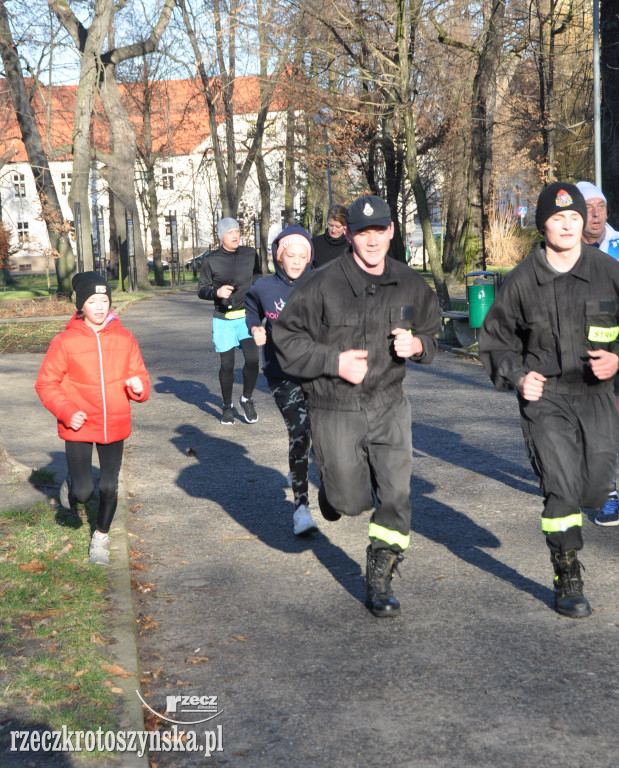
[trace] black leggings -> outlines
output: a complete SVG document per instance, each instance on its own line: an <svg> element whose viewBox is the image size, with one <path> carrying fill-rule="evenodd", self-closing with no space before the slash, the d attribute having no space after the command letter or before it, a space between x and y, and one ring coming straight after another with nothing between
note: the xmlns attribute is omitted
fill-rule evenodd
<svg viewBox="0 0 619 768"><path fill-rule="evenodd" d="M243 396L248 399L252 396L259 372L259 350L252 337L239 341L244 356L243 379ZM220 354L220 363L219 378L224 406L232 406L232 394L234 377L235 347Z"/></svg>
<svg viewBox="0 0 619 768"><path fill-rule="evenodd" d="M96 443L100 468L99 495L99 506L96 527L101 533L108 533L117 507L118 483L118 478L121 466L124 440L108 444ZM92 472L92 457L93 443L83 442L65 441L68 470L71 481L69 500L72 507L77 503L85 503L93 496L94 486Z"/></svg>

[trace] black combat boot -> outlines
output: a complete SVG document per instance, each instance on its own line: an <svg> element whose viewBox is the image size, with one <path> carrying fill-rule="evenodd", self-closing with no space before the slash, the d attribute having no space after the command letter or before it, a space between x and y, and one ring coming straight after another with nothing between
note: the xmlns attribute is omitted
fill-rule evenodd
<svg viewBox="0 0 619 768"><path fill-rule="evenodd" d="M381 617L394 617L400 614L400 603L393 595L391 585L393 574L400 562L404 559L402 555L387 549L372 550L371 544L367 549L366 582L366 596L365 605L370 609L374 616Z"/></svg>
<svg viewBox="0 0 619 768"><path fill-rule="evenodd" d="M554 583L555 599L555 606L558 613L573 618L581 618L589 616L592 610L588 601L583 594L583 583L581 576L580 569L585 567L578 561L575 550L570 550L564 553L553 553L551 557L555 573Z"/></svg>

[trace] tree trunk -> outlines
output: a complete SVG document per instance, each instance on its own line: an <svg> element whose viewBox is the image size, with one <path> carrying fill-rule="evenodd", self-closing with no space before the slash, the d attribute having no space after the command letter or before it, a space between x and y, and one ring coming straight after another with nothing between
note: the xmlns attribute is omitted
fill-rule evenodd
<svg viewBox="0 0 619 768"><path fill-rule="evenodd" d="M137 287L143 290L150 289L145 253L138 218L138 209L135 185L135 164L137 151L135 133L120 97L114 64L106 64L100 86L100 95L110 128L112 154L107 162L104 173L111 193L115 198L114 212L116 223L116 232L119 237L120 258L123 265L123 280L127 275L127 268L130 248L126 223L126 213L130 212L133 220L133 231Z"/></svg>
<svg viewBox="0 0 619 768"><path fill-rule="evenodd" d="M149 77L149 69L145 60L143 68L144 103L142 108L143 122L143 161L145 169L146 190L143 200L148 219L148 224L151 234L152 250L155 284L159 286L164 286L165 282L162 264L162 247L159 229L158 212L158 200L155 167L156 169L156 157L153 152L152 141L151 114L151 87ZM191 257L196 257L194 252Z"/></svg>
<svg viewBox="0 0 619 768"><path fill-rule="evenodd" d="M268 236L270 227L271 207L270 205L271 195L270 185L267 177L262 148L256 153L256 165L261 201L261 207L259 216L260 238L260 256L262 271L265 275L269 275L268 254Z"/></svg>
<svg viewBox="0 0 619 768"><path fill-rule="evenodd" d="M15 112L32 171L51 246L58 256L55 260L59 294L70 296L72 291L71 278L75 269L75 262L68 235L63 230L64 219L53 182L47 158L32 106L29 99L21 67L11 32L4 2L0 2L0 50Z"/></svg>
<svg viewBox="0 0 619 768"><path fill-rule="evenodd" d="M294 198L295 176L294 170L295 154L294 140L295 130L295 110L294 105L290 104L287 109L286 116L285 170L285 198L284 219L287 224L294 224Z"/></svg>
<svg viewBox="0 0 619 768"><path fill-rule="evenodd" d="M609 219L615 228L619 228L619 91L617 85L617 74L619 70L619 0L601 0L601 64L602 98L601 120L602 126L602 155L604 159L602 170L603 188L608 201Z"/></svg>
<svg viewBox="0 0 619 768"><path fill-rule="evenodd" d="M471 217L468 231L478 238L481 246L482 268L485 268L485 234L488 228L488 203L491 196L492 162L492 143L495 115L497 74L504 37L503 33L505 10L504 0L492 0L490 17L486 26L484 43L477 61L477 68L473 85L473 102L471 120L471 159L469 173L468 194L471 210Z"/></svg>
<svg viewBox="0 0 619 768"><path fill-rule="evenodd" d="M6 483L18 480L24 480L28 478L33 470L17 461L8 453L0 434L0 482Z"/></svg>
<svg viewBox="0 0 619 768"><path fill-rule="evenodd" d="M451 310L451 305L447 285L442 268L441 259L433 234L426 192L420 177L417 156L417 142L415 116L407 97L410 91L410 64L414 52L411 42L414 38L420 12L420 5L414 5L419 0L397 0L398 21L396 31L399 56L399 67L397 80L398 90L402 98L401 113L405 137L407 174L412 187L434 283L441 310ZM410 40L406 33L407 6L409 11Z"/></svg>

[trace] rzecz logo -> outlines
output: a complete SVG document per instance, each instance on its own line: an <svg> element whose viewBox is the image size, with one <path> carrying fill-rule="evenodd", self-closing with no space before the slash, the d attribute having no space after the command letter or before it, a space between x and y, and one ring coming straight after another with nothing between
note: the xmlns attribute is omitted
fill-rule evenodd
<svg viewBox="0 0 619 768"><path fill-rule="evenodd" d="M190 725L206 722L214 718L222 712L218 707L218 697L206 695L170 695L166 697L166 713L176 716L172 718L154 710L142 697L138 690L136 692L143 705L150 711L158 717L175 724Z"/></svg>

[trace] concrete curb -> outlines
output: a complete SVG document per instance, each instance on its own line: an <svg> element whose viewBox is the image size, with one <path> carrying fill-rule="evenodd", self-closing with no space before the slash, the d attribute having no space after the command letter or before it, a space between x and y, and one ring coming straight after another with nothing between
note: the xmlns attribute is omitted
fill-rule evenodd
<svg viewBox="0 0 619 768"><path fill-rule="evenodd" d="M111 549L112 555L109 568L110 590L110 602L114 609L106 629L116 642L110 646L112 659L126 672L126 676L114 676L114 685L123 690L119 730L145 731L143 707L137 694L141 694L139 658L137 649L136 616L132 597L130 567L130 549L127 530L128 507L124 474L121 468L119 480L119 501L111 531ZM148 768L149 762L147 754L141 757L136 753L127 752L122 755L122 768Z"/></svg>

